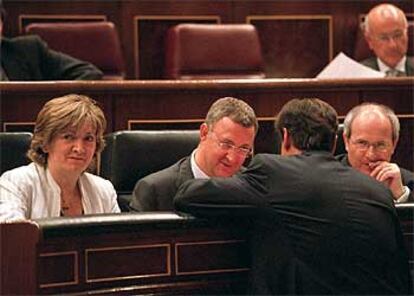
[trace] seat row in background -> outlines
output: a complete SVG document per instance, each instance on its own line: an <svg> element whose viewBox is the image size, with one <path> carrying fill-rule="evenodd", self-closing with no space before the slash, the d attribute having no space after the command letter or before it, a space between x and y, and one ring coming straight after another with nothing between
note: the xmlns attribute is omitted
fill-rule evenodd
<svg viewBox="0 0 414 296"><path fill-rule="evenodd" d="M167 32L165 40L165 78L172 79L198 79L261 78L265 77L259 37L254 26L249 24L180 24L170 28ZM116 27L112 22L101 21L99 22L73 22L31 23L25 27L25 33L38 35L47 42L50 48L60 51L82 60L90 62L98 67L104 74L103 80L123 80L125 76L125 64Z"/></svg>
<svg viewBox="0 0 414 296"><path fill-rule="evenodd" d="M133 189L137 181L150 174L165 168L173 164L182 158L190 154L197 146L199 142L199 130L136 130L132 131L119 131L105 135L106 146L101 155L98 167L98 174L113 183L118 195L118 201L122 210L127 210ZM0 135L0 175L5 171L30 163L26 153L30 145L32 134L27 132L2 132ZM339 127L338 134L339 142L336 149L335 154L339 154L344 152L344 147L342 139L342 126ZM278 153L278 148L269 140L269 146L266 150L269 152ZM257 154L263 151L256 151Z"/></svg>
<svg viewBox="0 0 414 296"><path fill-rule="evenodd" d="M248 24L194 24L188 23L171 26L164 37L165 52L164 79L220 79L243 78L265 78L265 69L259 36L255 26ZM105 80L121 80L125 78L125 63L123 57L122 49L116 27L112 22L102 21L98 22L73 22L31 23L25 27L25 34L37 34L45 40L51 48L68 54L85 61L91 62L103 71ZM353 57L357 60L363 60L372 54L365 41L361 30L358 30ZM409 23L409 33L410 39L414 39L414 23ZM409 57L414 55L414 43L410 42L408 53Z"/></svg>

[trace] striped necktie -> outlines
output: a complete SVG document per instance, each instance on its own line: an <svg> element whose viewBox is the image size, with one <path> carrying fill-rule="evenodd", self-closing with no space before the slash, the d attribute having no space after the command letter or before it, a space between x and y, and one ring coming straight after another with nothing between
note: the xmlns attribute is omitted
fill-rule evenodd
<svg viewBox="0 0 414 296"><path fill-rule="evenodd" d="M386 71L386 77L397 77L406 76L404 72L394 69L390 69Z"/></svg>

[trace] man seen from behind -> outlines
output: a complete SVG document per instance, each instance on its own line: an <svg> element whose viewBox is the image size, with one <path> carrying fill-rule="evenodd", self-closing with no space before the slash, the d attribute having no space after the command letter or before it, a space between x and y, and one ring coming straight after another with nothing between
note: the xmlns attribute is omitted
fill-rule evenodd
<svg viewBox="0 0 414 296"><path fill-rule="evenodd" d="M251 258L249 295L279 295L294 294L315 295L344 294L367 295L393 294L397 295L410 294L410 278L408 262L398 218L394 206L391 192L379 182L340 163L331 155L335 145L337 126L337 114L331 106L318 99L294 99L285 104L276 119L276 129L282 134L281 155L259 154L254 157L245 171L230 178L212 178L208 180L190 180L182 185L174 201L176 209L202 217L215 217L248 216L254 227L250 228Z"/></svg>

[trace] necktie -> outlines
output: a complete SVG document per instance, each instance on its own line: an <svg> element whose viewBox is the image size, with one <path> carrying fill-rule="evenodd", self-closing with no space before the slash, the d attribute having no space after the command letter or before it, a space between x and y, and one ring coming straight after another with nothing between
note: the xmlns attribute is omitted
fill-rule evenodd
<svg viewBox="0 0 414 296"><path fill-rule="evenodd" d="M386 77L398 77L405 76L405 73L401 71L394 69L390 69L386 71Z"/></svg>

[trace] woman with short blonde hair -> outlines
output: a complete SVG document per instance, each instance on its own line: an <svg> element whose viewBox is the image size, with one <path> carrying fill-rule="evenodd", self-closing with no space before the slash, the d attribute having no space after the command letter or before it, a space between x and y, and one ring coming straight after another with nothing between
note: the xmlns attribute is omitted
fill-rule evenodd
<svg viewBox="0 0 414 296"><path fill-rule="evenodd" d="M38 114L28 156L33 162L29 165L20 167L6 172L0 177L0 220L23 219L30 219L63 216L76 216L84 214L119 212L116 193L111 183L95 175L86 172L103 148L104 144L103 134L106 127L106 121L103 113L95 101L88 97L81 95L72 94L53 99L47 102Z"/></svg>

